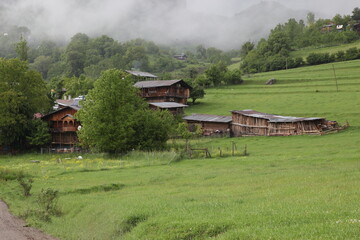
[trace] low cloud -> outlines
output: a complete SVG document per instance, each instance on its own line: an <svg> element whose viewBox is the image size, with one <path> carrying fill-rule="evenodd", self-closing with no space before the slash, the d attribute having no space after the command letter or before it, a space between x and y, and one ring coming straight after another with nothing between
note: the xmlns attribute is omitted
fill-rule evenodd
<svg viewBox="0 0 360 240"><path fill-rule="evenodd" d="M137 38L152 40L158 43L179 45L186 44L201 44L226 49L238 48L245 41L250 40L254 41L267 35L270 29L280 22L285 22L289 17L305 18L307 10L319 12L324 15L334 16L337 9L350 14L356 3L352 0L345 0L333 7L326 1L316 1L304 0L299 2L294 0L280 0L276 2L259 1L215 0L164 0L74 0L3 0L0 4L0 18L6 25L14 25L27 26L31 31L33 37L46 37L60 41L68 40L75 34L79 32L85 33L91 36L97 36L105 34L121 41ZM334 9L325 13L322 9ZM260 9L257 14L256 8Z"/></svg>

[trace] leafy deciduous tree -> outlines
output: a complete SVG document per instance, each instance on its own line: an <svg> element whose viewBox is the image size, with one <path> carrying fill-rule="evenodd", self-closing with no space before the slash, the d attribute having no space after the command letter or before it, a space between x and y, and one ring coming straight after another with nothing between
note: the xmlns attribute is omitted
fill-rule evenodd
<svg viewBox="0 0 360 240"><path fill-rule="evenodd" d="M22 148L27 146L28 142L26 137L30 136L32 124L31 123L34 113L46 110L49 106L50 101L47 97L47 91L45 83L41 77L40 73L28 69L28 65L26 62L15 59L8 60L0 58L0 141L0 145L8 145L17 148Z"/></svg>
<svg viewBox="0 0 360 240"><path fill-rule="evenodd" d="M148 104L138 95L138 91L126 77L126 73L119 70L112 69L104 72L99 79L95 82L94 87L88 94L81 110L77 114L82 125L79 135L80 141L91 148L101 152L116 153L125 152L134 149L143 149L147 150L163 148L166 143L170 126L169 119L171 119L168 112L153 111L148 109Z"/></svg>

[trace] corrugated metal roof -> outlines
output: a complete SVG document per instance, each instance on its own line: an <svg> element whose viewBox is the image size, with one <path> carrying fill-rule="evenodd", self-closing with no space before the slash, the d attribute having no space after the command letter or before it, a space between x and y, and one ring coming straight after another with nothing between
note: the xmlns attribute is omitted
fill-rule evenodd
<svg viewBox="0 0 360 240"><path fill-rule="evenodd" d="M232 121L232 117L230 116L215 115L203 114L191 114L193 115L183 117L184 120L196 121L203 122L215 122L224 123L228 123Z"/></svg>
<svg viewBox="0 0 360 240"><path fill-rule="evenodd" d="M151 88L160 87L171 86L177 83L181 82L182 85L191 88L191 86L190 86L182 80L158 80L156 81L141 81L134 84L135 87L140 88Z"/></svg>
<svg viewBox="0 0 360 240"><path fill-rule="evenodd" d="M68 100L59 99L55 100L56 103L63 106L70 106L72 104L73 100Z"/></svg>
<svg viewBox="0 0 360 240"><path fill-rule="evenodd" d="M177 108L188 107L188 105L186 105L174 102L152 102L148 104L151 105L152 105L162 109Z"/></svg>
<svg viewBox="0 0 360 240"><path fill-rule="evenodd" d="M157 78L157 76L147 72L135 71L126 70L126 72L132 75L139 77L144 77L153 78Z"/></svg>
<svg viewBox="0 0 360 240"><path fill-rule="evenodd" d="M258 118L265 119L269 120L269 122L277 123L286 122L296 122L307 121L322 120L325 118L313 118L315 117L310 118L306 118L287 116L283 116L270 114L259 112L252 110L245 110L239 111L235 110L230 112L234 113L238 113L242 115Z"/></svg>

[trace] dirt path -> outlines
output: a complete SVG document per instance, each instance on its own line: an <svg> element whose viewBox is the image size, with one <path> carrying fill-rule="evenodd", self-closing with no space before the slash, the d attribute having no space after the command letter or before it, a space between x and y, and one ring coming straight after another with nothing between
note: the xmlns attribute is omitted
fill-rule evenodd
<svg viewBox="0 0 360 240"><path fill-rule="evenodd" d="M4 202L0 200L0 240L55 240L57 239L47 235L36 229L29 227L25 227L26 223L22 220L12 215L9 211L8 206Z"/></svg>

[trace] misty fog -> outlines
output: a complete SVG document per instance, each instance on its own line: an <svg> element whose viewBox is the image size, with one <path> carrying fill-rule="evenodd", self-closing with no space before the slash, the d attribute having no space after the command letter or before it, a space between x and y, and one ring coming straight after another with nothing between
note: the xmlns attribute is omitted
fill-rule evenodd
<svg viewBox="0 0 360 240"><path fill-rule="evenodd" d="M315 12L316 16L331 18L337 13L344 14L351 14L352 9L359 6L359 0L343 0L340 5L323 0L279 0L275 2L268 1L240 0L156 0L72 0L0 0L0 19L3 25L18 25L28 27L31 31L31 38L47 37L58 41L67 41L75 34L79 32L85 33L91 36L97 36L105 34L121 41L137 38L142 38L162 44L202 44L209 47L215 47L227 50L240 47L243 42L250 40L255 41L262 37L266 37L270 29L292 17L298 19L306 19L306 14L310 11Z"/></svg>

